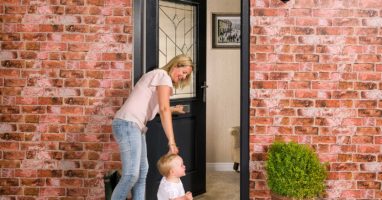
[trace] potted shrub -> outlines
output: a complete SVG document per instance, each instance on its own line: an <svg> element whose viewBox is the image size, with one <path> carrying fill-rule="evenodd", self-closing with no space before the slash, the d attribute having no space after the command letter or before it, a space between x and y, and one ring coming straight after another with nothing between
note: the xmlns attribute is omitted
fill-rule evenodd
<svg viewBox="0 0 382 200"><path fill-rule="evenodd" d="M286 197L289 199L313 199L324 193L325 187L325 180L327 175L326 166L320 162L314 151L308 146L291 142L291 143L276 142L270 146L268 153L268 157L266 162L267 182L272 194L272 199L284 199L279 196Z"/></svg>

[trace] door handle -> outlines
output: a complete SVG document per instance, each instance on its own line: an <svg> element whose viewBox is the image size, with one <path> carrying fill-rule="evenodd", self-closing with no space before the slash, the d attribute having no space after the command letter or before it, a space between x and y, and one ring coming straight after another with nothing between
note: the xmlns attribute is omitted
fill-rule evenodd
<svg viewBox="0 0 382 200"><path fill-rule="evenodd" d="M202 84L201 89L203 89L203 102L206 102L206 89L208 88L208 84L207 86L206 81L204 81L203 86Z"/></svg>

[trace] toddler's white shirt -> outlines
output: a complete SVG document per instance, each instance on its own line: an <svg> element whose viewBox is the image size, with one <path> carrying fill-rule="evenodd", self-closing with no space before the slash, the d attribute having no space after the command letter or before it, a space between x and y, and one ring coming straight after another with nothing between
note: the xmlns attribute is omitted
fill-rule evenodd
<svg viewBox="0 0 382 200"><path fill-rule="evenodd" d="M181 180L178 181L180 182L175 183L167 181L165 177L164 176L161 180L158 191L157 196L158 200L168 200L183 196L185 195L185 192Z"/></svg>

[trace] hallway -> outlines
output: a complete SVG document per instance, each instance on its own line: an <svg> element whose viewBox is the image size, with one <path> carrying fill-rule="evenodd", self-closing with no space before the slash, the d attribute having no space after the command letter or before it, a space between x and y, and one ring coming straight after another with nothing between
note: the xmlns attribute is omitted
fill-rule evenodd
<svg viewBox="0 0 382 200"><path fill-rule="evenodd" d="M240 174L236 172L226 171L207 171L207 191L205 194L195 197L194 200L217 200L215 199L224 200L239 200L240 198Z"/></svg>

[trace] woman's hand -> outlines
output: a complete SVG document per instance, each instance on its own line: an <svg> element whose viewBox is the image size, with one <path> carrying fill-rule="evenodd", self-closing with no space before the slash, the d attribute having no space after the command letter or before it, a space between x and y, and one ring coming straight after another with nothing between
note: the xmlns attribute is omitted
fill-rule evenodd
<svg viewBox="0 0 382 200"><path fill-rule="evenodd" d="M178 146L177 148L176 144L169 144L169 150L168 154L178 154L179 153Z"/></svg>
<svg viewBox="0 0 382 200"><path fill-rule="evenodd" d="M177 106L172 106L171 108L171 112L177 114L185 114L186 112L184 110L184 106L182 105L175 105Z"/></svg>

